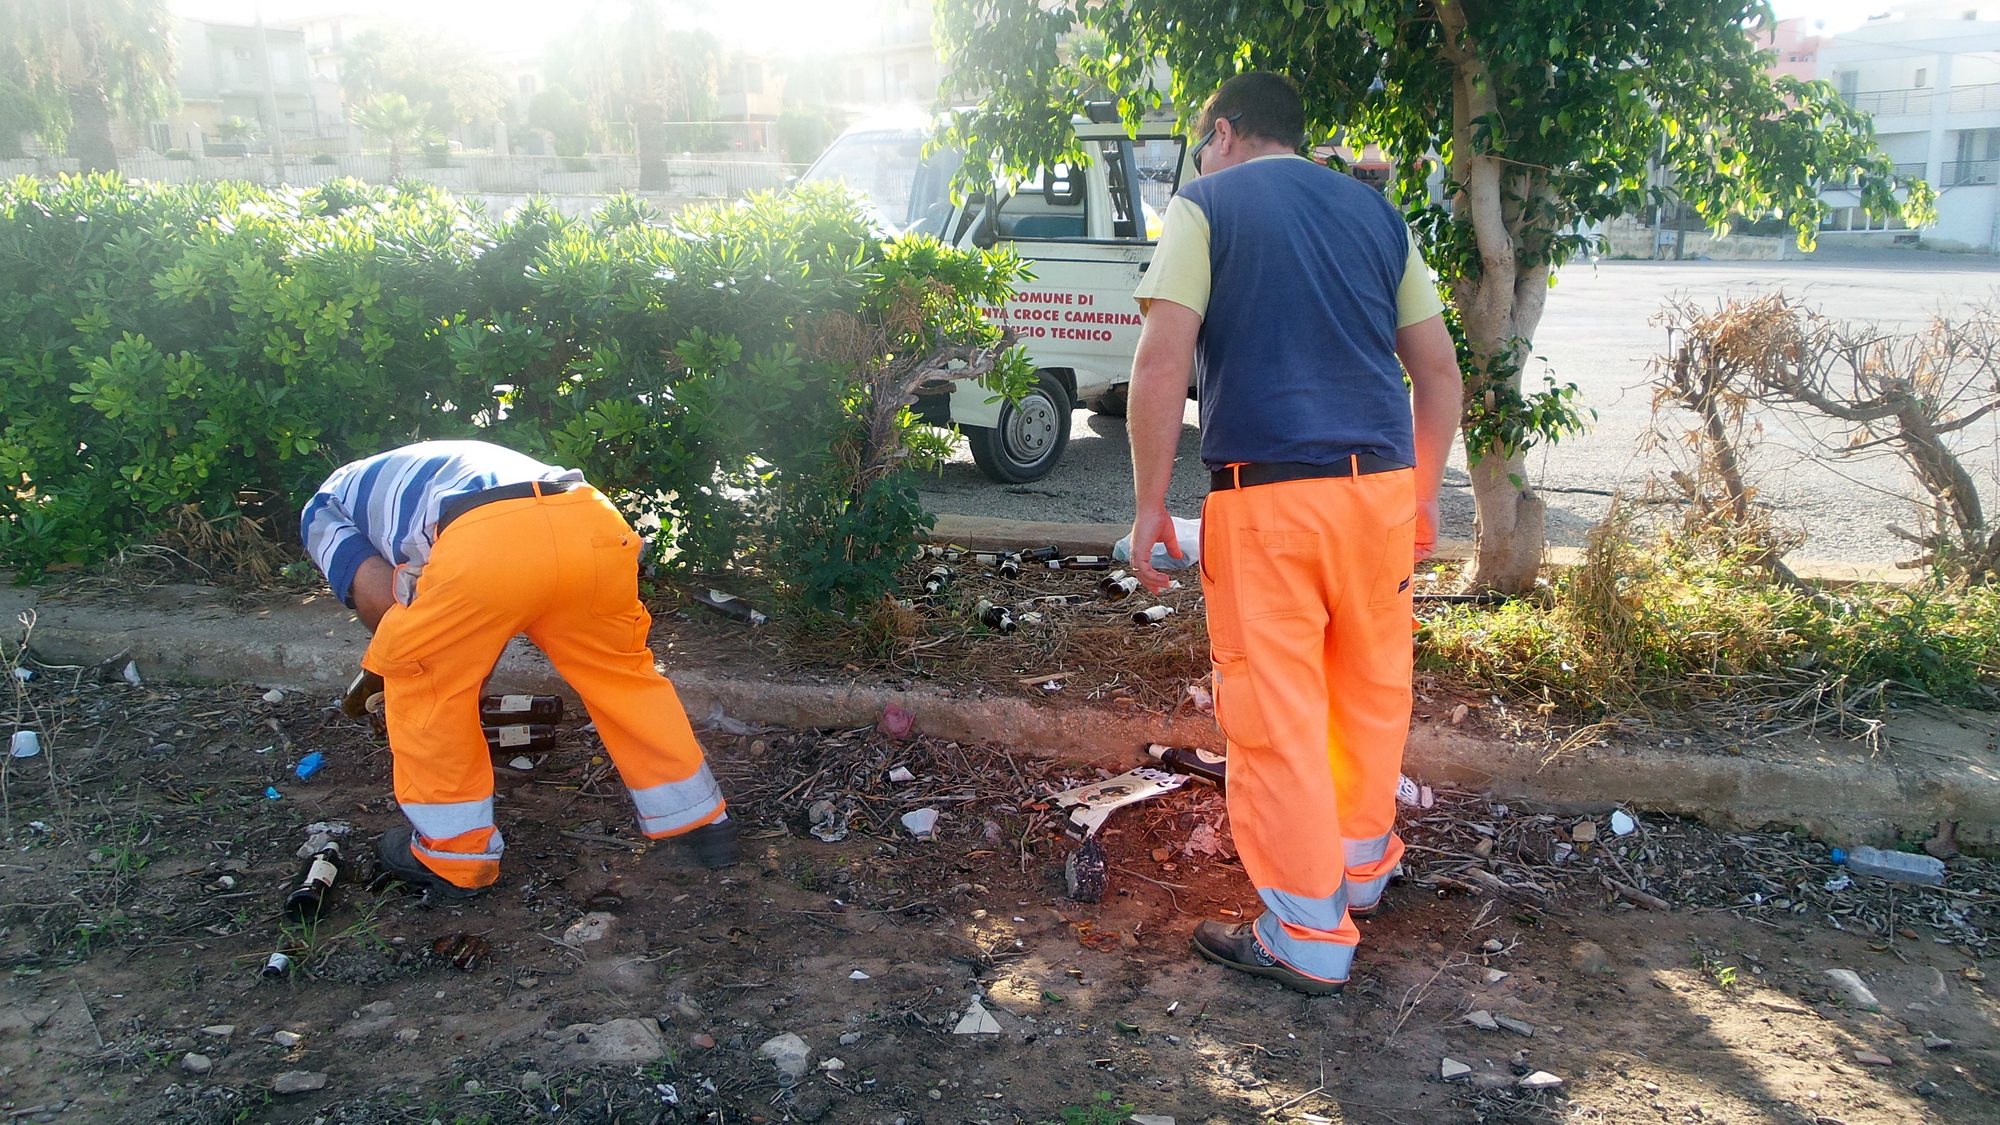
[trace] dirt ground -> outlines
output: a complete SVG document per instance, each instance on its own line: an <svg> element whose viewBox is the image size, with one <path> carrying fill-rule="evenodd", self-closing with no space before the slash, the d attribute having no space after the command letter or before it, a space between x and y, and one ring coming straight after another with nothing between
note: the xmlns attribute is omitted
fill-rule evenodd
<svg viewBox="0 0 2000 1125"><path fill-rule="evenodd" d="M1442 793L1434 809L1409 811L1410 860L1343 996L1314 1000L1192 960L1185 939L1196 921L1254 916L1258 901L1229 852L1222 797L1201 785L1116 813L1105 832L1112 891L1095 906L1064 898L1063 858L1074 847L1046 796L1099 775L1087 767L926 740L896 743L871 730L704 735L746 833L745 863L713 874L634 836L625 794L578 716L534 769L498 771L507 868L494 892L460 909L432 908L393 889L370 893L366 859L352 865L329 917L310 932L286 932L278 910L310 823L351 821L350 855L395 821L386 746L319 698L266 699L258 688L179 688L51 672L19 688L14 715L45 734L41 757L1 760L0 822L10 853L0 867L0 1111L13 1120L77 1122L988 1122L1118 1122L1129 1112L1192 1122L1976 1122L2000 1119L2000 1030L1985 967L2000 883L1990 862L1959 858L1943 890L1840 880L1820 844L1787 833L1729 834L1651 816L1620 838L1607 817L1497 808L1474 794ZM791 1084L759 1047L790 1033L811 1053ZM849 833L836 844L809 835L808 808L820 799ZM914 840L898 819L917 807L943 812L936 839ZM1853 968L1880 1001L1868 1011L1823 972ZM954 1034L975 993L1001 1030ZM273 1084L291 1071L324 1078L322 1089L281 1095ZM298 962L281 980L259 974L281 944ZM307 783L290 771L311 750L329 764ZM1516 1085L1535 1070L1564 1080L1543 1093ZM1533 1034L1467 1022L1474 1011L1514 1021ZM1471 1072L1442 1080L1447 1056Z"/></svg>

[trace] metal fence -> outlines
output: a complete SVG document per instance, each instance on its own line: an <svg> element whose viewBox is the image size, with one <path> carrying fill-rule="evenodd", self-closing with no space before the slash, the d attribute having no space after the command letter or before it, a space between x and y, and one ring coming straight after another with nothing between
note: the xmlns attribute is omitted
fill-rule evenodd
<svg viewBox="0 0 2000 1125"><path fill-rule="evenodd" d="M1928 115L1932 110L1933 89L1919 89L1889 90L1848 94L1843 97L1853 109L1881 116L1910 115Z"/></svg>
<svg viewBox="0 0 2000 1125"><path fill-rule="evenodd" d="M1978 112L2000 110L2000 82L1953 87L1948 108L1954 113Z"/></svg>
<svg viewBox="0 0 2000 1125"><path fill-rule="evenodd" d="M1943 162L1941 170L1941 178L1945 186L1964 186L1993 184L2000 181L2000 159Z"/></svg>
<svg viewBox="0 0 2000 1125"><path fill-rule="evenodd" d="M441 163L421 153L402 158L403 178L431 182L454 192L515 194L598 195L639 189L639 166L636 156L620 154L585 157L455 155ZM344 176L378 183L391 182L391 161L386 154L348 155L316 158L288 157L280 167L269 156L170 158L148 152L122 156L119 169L127 178L156 181L243 180L267 184L308 186ZM731 198L784 187L805 166L711 154L696 154L666 160L667 185L661 194L695 198ZM77 169L74 159L44 157L38 160L0 161L0 175L52 175Z"/></svg>

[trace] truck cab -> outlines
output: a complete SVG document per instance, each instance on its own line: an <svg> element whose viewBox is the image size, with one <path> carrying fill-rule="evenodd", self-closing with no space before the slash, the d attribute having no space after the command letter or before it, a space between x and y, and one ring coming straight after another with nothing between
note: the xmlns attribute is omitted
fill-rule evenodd
<svg viewBox="0 0 2000 1125"><path fill-rule="evenodd" d="M960 159L949 151L923 155L935 122L920 115L865 121L846 131L803 175L803 181L841 181L866 197L881 227L893 234L927 234L959 247L1007 246L1025 260L1034 276L1005 306L983 310L991 321L1013 328L1036 373L1035 383L1019 402L993 401L993 390L969 379L953 382L948 392L920 396L916 409L926 422L957 425L966 435L975 463L990 479L1011 484L1041 479L1057 465L1069 440L1072 409L1079 403L1101 413L1123 415L1125 389L1142 323L1132 294L1151 260L1165 206L1192 168L1171 120L1147 122L1134 138L1113 114L1109 120L1077 119L1073 124L1086 156L1080 167L1048 167L988 198L951 199L950 180Z"/></svg>

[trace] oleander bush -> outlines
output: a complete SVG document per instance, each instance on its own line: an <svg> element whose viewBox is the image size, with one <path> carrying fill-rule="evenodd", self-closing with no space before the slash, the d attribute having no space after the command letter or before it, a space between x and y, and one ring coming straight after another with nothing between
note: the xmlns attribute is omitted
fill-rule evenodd
<svg viewBox="0 0 2000 1125"><path fill-rule="evenodd" d="M129 184L107 176L0 184L0 563L31 579L51 567L96 561L194 509L213 521L248 514L288 522L335 465L417 439L477 436L580 469L638 519L657 518L656 558L689 573L755 565L810 606L847 610L879 599L928 518L916 503L913 473L947 448L906 409L910 390L931 380L982 375L999 394L1019 391L1027 371L976 308L1003 300L1022 268L1010 254L953 251L930 240L881 241L851 197L827 188L682 213L663 222L636 199L620 198L585 221L535 203L499 219L421 183L385 188L342 179L300 190L237 183Z"/></svg>

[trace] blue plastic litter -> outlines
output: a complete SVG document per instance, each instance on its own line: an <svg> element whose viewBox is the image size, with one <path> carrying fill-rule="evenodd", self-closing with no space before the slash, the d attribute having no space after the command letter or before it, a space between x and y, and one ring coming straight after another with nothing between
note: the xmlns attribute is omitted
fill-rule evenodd
<svg viewBox="0 0 2000 1125"><path fill-rule="evenodd" d="M324 766L324 757L322 753L315 751L304 756L296 765L295 772L300 780L306 780L318 772Z"/></svg>
<svg viewBox="0 0 2000 1125"><path fill-rule="evenodd" d="M1843 865L1847 859L1847 855L1844 849L1835 847L1830 849L1829 857L1832 863L1839 865Z"/></svg>
<svg viewBox="0 0 2000 1125"><path fill-rule="evenodd" d="M281 793L274 786L266 788L265 793L266 798L272 800L277 800L281 798Z"/></svg>

